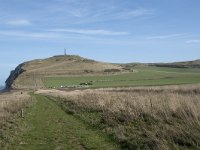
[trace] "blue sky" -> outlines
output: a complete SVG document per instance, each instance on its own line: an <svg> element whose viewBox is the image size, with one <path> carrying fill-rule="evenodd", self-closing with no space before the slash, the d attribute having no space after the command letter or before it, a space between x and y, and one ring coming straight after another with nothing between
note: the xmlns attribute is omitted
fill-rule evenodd
<svg viewBox="0 0 200 150"><path fill-rule="evenodd" d="M200 0L100 0L11 0L0 0L0 67L1 71L0 78L1 85L7 77L10 71L20 63L32 59L49 57L53 55L63 54L64 48L67 48L69 54L77 54L81 56L103 61L114 62L165 62L191 60L200 58Z"/></svg>

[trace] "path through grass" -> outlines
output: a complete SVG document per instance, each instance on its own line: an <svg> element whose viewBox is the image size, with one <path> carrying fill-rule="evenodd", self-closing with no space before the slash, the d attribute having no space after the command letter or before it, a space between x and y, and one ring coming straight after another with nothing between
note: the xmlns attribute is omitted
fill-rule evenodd
<svg viewBox="0 0 200 150"><path fill-rule="evenodd" d="M107 136L91 128L87 125L73 116L74 115L66 114L54 101L47 99L49 98L39 95L35 95L34 98L35 98L33 106L26 111L28 111L23 120L20 124L20 130L17 134L15 138L13 138L12 144L9 144L8 149L32 150L41 150L45 149L52 150L59 150L63 149L65 150L69 149L72 150L79 149L77 150L88 149L119 149L117 145L110 140Z"/></svg>

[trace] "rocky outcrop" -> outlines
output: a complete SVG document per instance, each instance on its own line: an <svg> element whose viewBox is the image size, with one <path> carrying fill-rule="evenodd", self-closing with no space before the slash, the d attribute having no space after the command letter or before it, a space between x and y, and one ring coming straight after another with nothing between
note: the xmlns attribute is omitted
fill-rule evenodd
<svg viewBox="0 0 200 150"><path fill-rule="evenodd" d="M12 70L9 76L5 82L6 84L6 89L8 89L12 88L12 86L15 80L19 75L25 71L22 67L23 67L24 63L23 63L19 65L14 69L16 70Z"/></svg>

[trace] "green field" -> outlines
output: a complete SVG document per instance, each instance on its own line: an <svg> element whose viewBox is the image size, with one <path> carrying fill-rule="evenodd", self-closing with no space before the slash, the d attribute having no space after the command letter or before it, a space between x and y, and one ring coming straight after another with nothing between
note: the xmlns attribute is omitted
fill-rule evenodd
<svg viewBox="0 0 200 150"><path fill-rule="evenodd" d="M200 83L200 69L175 68L159 67L143 67L141 68L137 68L136 72L128 73L123 73L115 75L104 75L86 76L64 77L49 77L43 78L43 81L46 87L53 87L57 88L61 86L77 86L81 84L82 83L91 83L93 84L88 86L93 87L114 87L121 86L119 87L126 86L140 86L161 85L182 84L196 83Z"/></svg>

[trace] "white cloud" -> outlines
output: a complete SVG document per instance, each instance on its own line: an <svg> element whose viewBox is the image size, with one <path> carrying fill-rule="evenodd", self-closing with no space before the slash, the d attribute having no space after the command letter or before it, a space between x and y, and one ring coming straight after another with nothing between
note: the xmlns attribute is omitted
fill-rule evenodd
<svg viewBox="0 0 200 150"><path fill-rule="evenodd" d="M186 43L191 44L193 44L200 43L200 40L189 40L187 41L186 42Z"/></svg>
<svg viewBox="0 0 200 150"><path fill-rule="evenodd" d="M28 20L22 19L19 19L15 20L10 20L6 22L6 24L11 25L15 25L19 26L23 25L23 26L27 25L31 25L31 22Z"/></svg>
<svg viewBox="0 0 200 150"><path fill-rule="evenodd" d="M0 35L6 36L19 37L23 37L34 38L38 39L39 38L55 38L60 36L57 34L49 33L45 33L31 32L17 31L0 31Z"/></svg>
<svg viewBox="0 0 200 150"><path fill-rule="evenodd" d="M180 37L186 34L171 34L169 35L164 35L154 36L146 37L147 40L154 40L158 39L159 40L171 38Z"/></svg>
<svg viewBox="0 0 200 150"><path fill-rule="evenodd" d="M122 16L123 14L126 18L126 16L133 17L137 17L142 16L149 15L153 14L153 10L150 10L141 8L139 9L131 10L124 12L121 13Z"/></svg>
<svg viewBox="0 0 200 150"><path fill-rule="evenodd" d="M79 34L95 35L127 35L130 33L126 32L120 32L105 30L100 29L98 30L91 30L75 29L53 29L48 31L57 32L65 32Z"/></svg>

